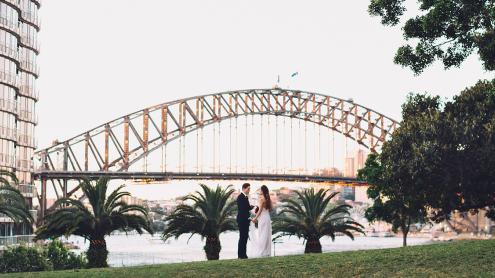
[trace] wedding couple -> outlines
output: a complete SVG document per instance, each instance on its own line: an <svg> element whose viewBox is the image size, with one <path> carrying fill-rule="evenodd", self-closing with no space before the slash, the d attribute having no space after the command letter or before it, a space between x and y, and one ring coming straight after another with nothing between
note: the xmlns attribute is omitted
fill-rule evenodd
<svg viewBox="0 0 495 278"><path fill-rule="evenodd" d="M251 250L250 255L254 257L266 257L271 255L272 230L270 212L272 209L272 205L268 189L265 185L261 186L258 203L258 206L252 206L249 202L250 184L245 182L242 186L242 190L237 199L238 212L237 217L237 221L240 233L238 245L238 259L247 259L247 242L249 238L251 242ZM250 220L251 213L254 208L255 217ZM254 224L258 224L256 229Z"/></svg>

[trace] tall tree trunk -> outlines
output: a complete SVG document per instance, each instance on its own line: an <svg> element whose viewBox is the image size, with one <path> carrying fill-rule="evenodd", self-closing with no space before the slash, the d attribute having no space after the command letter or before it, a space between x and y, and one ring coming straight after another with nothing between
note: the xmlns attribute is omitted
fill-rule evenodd
<svg viewBox="0 0 495 278"><path fill-rule="evenodd" d="M408 231L403 231L403 247L406 247L407 245L407 237Z"/></svg>
<svg viewBox="0 0 495 278"><path fill-rule="evenodd" d="M91 239L89 248L87 252L88 266L90 268L97 268L108 267L107 261L108 253L106 246L106 242L104 238L99 238L101 239Z"/></svg>
<svg viewBox="0 0 495 278"><path fill-rule="evenodd" d="M204 248L206 254L207 260L219 260L219 254L221 250L221 244L218 236L207 236L206 241Z"/></svg>
<svg viewBox="0 0 495 278"><path fill-rule="evenodd" d="M305 249L305 253L322 253L322 247L320 242L318 238L308 238L306 244Z"/></svg>
<svg viewBox="0 0 495 278"><path fill-rule="evenodd" d="M409 232L410 228L411 220L408 216L407 219L407 220L403 222L403 224L401 228L402 229L403 237L403 247L406 247L407 245L407 236Z"/></svg>

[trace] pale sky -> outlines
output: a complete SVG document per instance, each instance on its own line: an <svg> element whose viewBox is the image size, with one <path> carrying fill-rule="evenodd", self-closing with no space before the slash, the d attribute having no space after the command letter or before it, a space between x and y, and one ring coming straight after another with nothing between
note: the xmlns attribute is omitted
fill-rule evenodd
<svg viewBox="0 0 495 278"><path fill-rule="evenodd" d="M169 1L165 0L45 0L41 10L42 21L40 67L40 100L37 106L39 121L37 132L40 148L48 146L53 139L64 140L114 118L156 104L188 96L238 89L272 87L280 73L283 86L354 99L358 103L376 110L396 119L400 119L400 106L409 92L430 92L449 97L482 78L493 78L493 73L484 73L477 57L473 56L462 64L462 68L445 71L439 63L429 68L418 78L409 70L393 64L392 60L396 50L403 42L401 30L382 26L377 18L370 17L367 12L368 1L336 1L252 0L246 1L218 0L214 1L196 0ZM300 75L289 81L289 75L297 71Z"/></svg>
<svg viewBox="0 0 495 278"><path fill-rule="evenodd" d="M280 74L282 87L317 92L343 98L352 98L356 102L400 121L400 106L409 92L429 92L446 97L450 97L480 79L493 78L493 73L484 72L477 56L472 56L462 64L462 68L445 71L439 62L418 77L393 63L393 57L397 48L404 43L400 29L382 26L378 18L371 18L366 11L369 1L287 0L253 0L245 1L223 0L208 1L204 0L44 0L41 12L42 21L40 65L41 75L39 80L40 100L37 105L39 120L37 131L39 149L46 147L55 139L65 140L103 123L149 106L190 96L237 89L260 88L272 88ZM176 190L150 187L145 190L130 189L142 198L166 198L180 193ZM300 72L296 78L288 78L292 72Z"/></svg>

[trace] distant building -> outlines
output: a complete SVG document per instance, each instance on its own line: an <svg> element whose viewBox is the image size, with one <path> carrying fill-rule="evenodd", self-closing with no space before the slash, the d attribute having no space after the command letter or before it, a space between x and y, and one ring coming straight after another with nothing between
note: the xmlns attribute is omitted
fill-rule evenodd
<svg viewBox="0 0 495 278"><path fill-rule="evenodd" d="M363 168L364 168L367 157L367 152L361 149L360 149L356 152L355 157L355 170L357 175L357 171Z"/></svg>
<svg viewBox="0 0 495 278"><path fill-rule="evenodd" d="M354 157L346 157L344 163L344 177L355 177L356 175L355 165L354 161L355 161Z"/></svg>
<svg viewBox="0 0 495 278"><path fill-rule="evenodd" d="M322 176L329 177L342 177L342 172L338 169L334 167L330 167L332 168L325 168L318 171L318 173L314 173L314 174L318 174Z"/></svg>
<svg viewBox="0 0 495 278"><path fill-rule="evenodd" d="M1 124L0 133L0 170L14 172L19 182L18 189L23 195L32 214L36 219L36 211L33 207L33 199L36 195L36 189L32 177L34 172L32 159L36 147L35 128L37 124L36 105L38 98L38 92L37 81L39 73L37 58L39 51L38 33L39 29L39 19L38 12L41 0L0 0L0 62L1 66L0 73L0 120ZM32 238L33 230L30 223L16 223L4 215L0 215L0 235L3 239L0 244L11 243L18 243L18 238L28 239Z"/></svg>
<svg viewBox="0 0 495 278"><path fill-rule="evenodd" d="M355 178L357 175L358 170L364 168L367 157L367 152L364 150L360 149L351 155L346 157L344 163L344 177L348 177Z"/></svg>

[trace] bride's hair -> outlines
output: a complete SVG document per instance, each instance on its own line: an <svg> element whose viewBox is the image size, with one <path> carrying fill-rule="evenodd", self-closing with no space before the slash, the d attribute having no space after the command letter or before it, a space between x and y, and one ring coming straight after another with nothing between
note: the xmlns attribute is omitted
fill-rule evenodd
<svg viewBox="0 0 495 278"><path fill-rule="evenodd" d="M272 209L272 204L268 188L266 185L262 185L261 187L261 191L263 195L265 200L265 205L264 203L265 208L269 210L270 212Z"/></svg>

